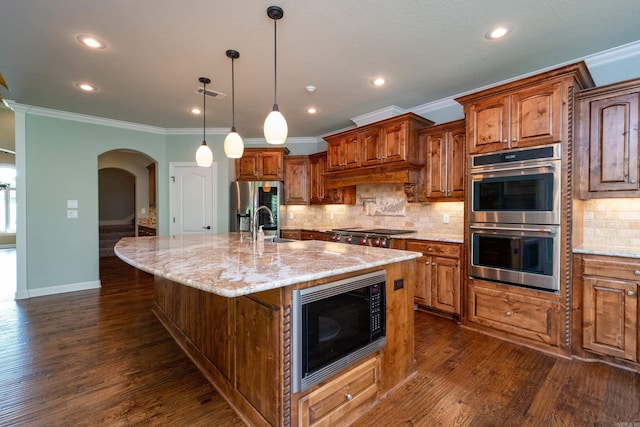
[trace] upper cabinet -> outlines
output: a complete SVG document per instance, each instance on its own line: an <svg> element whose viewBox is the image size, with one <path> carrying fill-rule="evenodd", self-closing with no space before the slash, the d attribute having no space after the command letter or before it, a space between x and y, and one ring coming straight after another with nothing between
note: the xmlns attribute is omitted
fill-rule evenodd
<svg viewBox="0 0 640 427"><path fill-rule="evenodd" d="M236 179L240 181L284 181L284 156L290 153L286 147L284 148L245 148L242 158L236 159L235 163L236 171Z"/></svg>
<svg viewBox="0 0 640 427"><path fill-rule="evenodd" d="M584 63L580 62L537 75L456 99L464 106L467 124L467 154L485 153L555 143L567 140L570 127L569 119L570 99L575 90L593 86L593 82Z"/></svg>
<svg viewBox="0 0 640 427"><path fill-rule="evenodd" d="M464 168L466 132L464 119L422 129L418 133L419 138L426 152L426 164L424 172L423 184L420 189L420 200L429 202L434 201L464 201Z"/></svg>
<svg viewBox="0 0 640 427"><path fill-rule="evenodd" d="M324 175L327 171L327 163L328 155L326 151L324 152L316 153L309 156L309 184L310 204L355 204L356 200L356 187L354 186L330 189L325 188L325 182Z"/></svg>
<svg viewBox="0 0 640 427"><path fill-rule="evenodd" d="M155 162L147 165L148 173L148 187L149 207L156 207L156 166Z"/></svg>
<svg viewBox="0 0 640 427"><path fill-rule="evenodd" d="M579 167L577 187L580 198L640 197L639 166L639 130L640 78L631 81L595 88L581 92L576 98L578 103L578 129L576 157Z"/></svg>
<svg viewBox="0 0 640 427"><path fill-rule="evenodd" d="M418 130L433 124L431 121L411 113L401 115L337 134L325 137L327 144L327 173L325 177L326 188L340 188L362 184L385 183L403 183L409 201L417 201L417 185L419 181L420 171L425 162L417 135Z"/></svg>
<svg viewBox="0 0 640 427"><path fill-rule="evenodd" d="M285 171L284 188L285 204L290 205L306 205L310 203L309 170L309 156L288 156L284 159Z"/></svg>

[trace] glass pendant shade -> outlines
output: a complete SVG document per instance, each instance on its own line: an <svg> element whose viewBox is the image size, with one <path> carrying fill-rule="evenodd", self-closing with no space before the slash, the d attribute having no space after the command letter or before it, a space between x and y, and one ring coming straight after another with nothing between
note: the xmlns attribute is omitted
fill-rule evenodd
<svg viewBox="0 0 640 427"><path fill-rule="evenodd" d="M198 166L203 167L210 167L213 162L213 154L211 150L204 140L203 142L196 152L196 162Z"/></svg>
<svg viewBox="0 0 640 427"><path fill-rule="evenodd" d="M269 113L269 114L265 120L264 125L264 135L267 143L277 145L284 144L287 137L288 131L287 123L283 115L276 109L275 109Z"/></svg>
<svg viewBox="0 0 640 427"><path fill-rule="evenodd" d="M224 143L224 147L225 155L229 158L241 158L243 154L244 150L244 146L243 141L241 137L235 130L233 127L231 131L226 137Z"/></svg>

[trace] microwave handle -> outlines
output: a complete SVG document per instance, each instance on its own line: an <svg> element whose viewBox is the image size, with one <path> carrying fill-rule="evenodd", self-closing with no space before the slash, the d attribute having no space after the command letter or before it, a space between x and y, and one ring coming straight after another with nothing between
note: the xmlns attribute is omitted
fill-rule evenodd
<svg viewBox="0 0 640 427"><path fill-rule="evenodd" d="M512 231L535 232L543 232L555 235L556 233L555 229L545 228L537 228L539 229L531 228L523 228L501 227L490 227L474 226L470 226L469 229L485 230L492 231L490 230L507 231Z"/></svg>
<svg viewBox="0 0 640 427"><path fill-rule="evenodd" d="M552 169L556 168L554 164L548 163L549 164L529 165L518 166L499 168L493 168L490 170L485 169L481 171L470 172L472 174L480 174L490 172L495 172L512 171L526 169L542 168L546 167Z"/></svg>

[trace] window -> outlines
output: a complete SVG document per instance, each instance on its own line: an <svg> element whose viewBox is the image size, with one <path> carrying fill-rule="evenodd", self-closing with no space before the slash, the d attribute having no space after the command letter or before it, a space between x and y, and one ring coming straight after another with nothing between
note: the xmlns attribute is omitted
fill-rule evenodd
<svg viewBox="0 0 640 427"><path fill-rule="evenodd" d="M14 166L4 166L0 165L0 234L7 233L16 233L16 215L17 211L16 206L16 171Z"/></svg>

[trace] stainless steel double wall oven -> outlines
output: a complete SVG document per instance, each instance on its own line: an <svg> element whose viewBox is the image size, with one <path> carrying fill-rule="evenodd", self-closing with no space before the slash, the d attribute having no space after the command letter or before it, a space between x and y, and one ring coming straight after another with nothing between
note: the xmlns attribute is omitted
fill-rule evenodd
<svg viewBox="0 0 640 427"><path fill-rule="evenodd" d="M469 276L511 285L534 288L554 292L559 291L560 256L561 192L561 144L470 156L469 162L469 199L468 208L470 245Z"/></svg>

